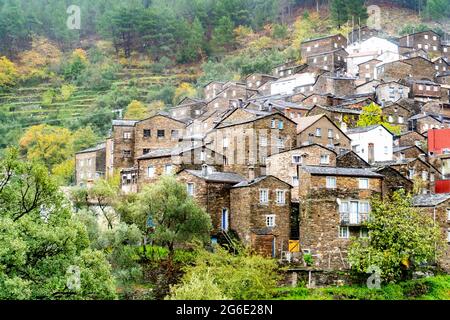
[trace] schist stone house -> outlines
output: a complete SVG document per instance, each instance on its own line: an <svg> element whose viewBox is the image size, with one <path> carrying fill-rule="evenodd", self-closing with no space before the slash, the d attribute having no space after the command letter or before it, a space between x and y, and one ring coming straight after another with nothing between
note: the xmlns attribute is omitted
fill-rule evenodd
<svg viewBox="0 0 450 320"><path fill-rule="evenodd" d="M386 38L370 28L362 27L351 32L347 38L340 34L304 41L301 45L301 61L288 61L273 68L271 74L252 73L238 81L213 81L205 85L201 97L185 98L177 105L145 119L113 120L111 136L103 144L76 153L76 184L89 186L101 177L120 173L122 193L135 193L169 175L185 185L187 193L210 215L213 226L211 236L221 243L233 236L255 251L267 256L286 259L290 241L298 241L301 254L310 253L314 259L314 268L321 270L340 270L349 268L347 252L351 237L368 237L365 224L371 212L370 199L376 195L387 197L397 190L403 189L415 195L414 204L425 214L430 214L441 227L443 237L449 242L450 186L450 147L442 147L439 141L449 139L437 137L437 129L448 128L450 123L449 78L449 47L432 31L419 32L397 39ZM384 121L401 128L401 134L395 136L381 125L358 128L357 124L364 107L372 103L380 104ZM449 248L440 264L450 271Z"/></svg>

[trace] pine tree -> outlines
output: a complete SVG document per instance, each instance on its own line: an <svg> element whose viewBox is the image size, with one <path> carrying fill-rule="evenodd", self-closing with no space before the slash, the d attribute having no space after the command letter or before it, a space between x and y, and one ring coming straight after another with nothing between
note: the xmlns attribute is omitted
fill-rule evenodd
<svg viewBox="0 0 450 320"><path fill-rule="evenodd" d="M349 18L347 8L347 2L349 1L343 0L332 0L330 7L332 20L333 20L338 27L339 28L348 21Z"/></svg>
<svg viewBox="0 0 450 320"><path fill-rule="evenodd" d="M368 18L368 14L367 9L364 4L364 0L347 0L346 3L346 7L348 18L348 19L352 19L352 16L356 25L364 25Z"/></svg>

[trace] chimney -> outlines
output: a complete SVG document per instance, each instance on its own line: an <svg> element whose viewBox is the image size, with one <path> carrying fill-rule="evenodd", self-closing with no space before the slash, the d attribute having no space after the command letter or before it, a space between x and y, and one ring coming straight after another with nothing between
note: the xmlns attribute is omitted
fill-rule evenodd
<svg viewBox="0 0 450 320"><path fill-rule="evenodd" d="M205 177L207 176L208 172L208 166L207 164L203 164L202 167L202 176Z"/></svg>
<svg viewBox="0 0 450 320"><path fill-rule="evenodd" d="M255 178L255 170L254 166L250 166L249 169L248 173L248 177L249 181L253 181Z"/></svg>

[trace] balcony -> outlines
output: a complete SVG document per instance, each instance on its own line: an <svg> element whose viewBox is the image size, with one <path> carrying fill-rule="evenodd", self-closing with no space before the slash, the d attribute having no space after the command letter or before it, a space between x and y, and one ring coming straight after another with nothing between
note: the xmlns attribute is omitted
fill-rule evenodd
<svg viewBox="0 0 450 320"><path fill-rule="evenodd" d="M340 213L340 224L344 226L359 226L367 222L369 214L367 213L359 213L355 214L345 213Z"/></svg>

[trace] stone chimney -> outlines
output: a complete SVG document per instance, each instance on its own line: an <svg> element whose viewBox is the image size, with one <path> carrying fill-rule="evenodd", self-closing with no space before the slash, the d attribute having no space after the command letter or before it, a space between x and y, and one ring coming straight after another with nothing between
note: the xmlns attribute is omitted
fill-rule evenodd
<svg viewBox="0 0 450 320"><path fill-rule="evenodd" d="M248 177L249 181L251 181L255 179L255 170L254 166L250 166L248 172Z"/></svg>
<svg viewBox="0 0 450 320"><path fill-rule="evenodd" d="M207 164L203 164L202 167L202 176L205 177L208 175L208 166Z"/></svg>

